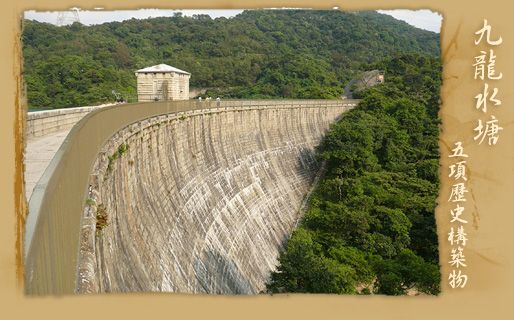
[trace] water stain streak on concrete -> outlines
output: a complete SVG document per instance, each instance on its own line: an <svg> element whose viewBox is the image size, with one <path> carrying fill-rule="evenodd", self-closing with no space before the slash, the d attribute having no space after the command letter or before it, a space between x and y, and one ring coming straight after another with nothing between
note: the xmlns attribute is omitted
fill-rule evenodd
<svg viewBox="0 0 514 320"><path fill-rule="evenodd" d="M313 152L331 123L350 107L339 105L330 107L320 106L262 107L162 115L132 124L120 131L107 142L96 161L90 179L89 204L83 212L77 288L78 292L113 292L154 291L227 294L254 294L263 290L270 273L276 267L279 250L290 234L299 217L299 209L319 168ZM108 225L100 231L96 230L96 209L102 203L108 215ZM120 145L129 146L125 152L118 152Z"/></svg>

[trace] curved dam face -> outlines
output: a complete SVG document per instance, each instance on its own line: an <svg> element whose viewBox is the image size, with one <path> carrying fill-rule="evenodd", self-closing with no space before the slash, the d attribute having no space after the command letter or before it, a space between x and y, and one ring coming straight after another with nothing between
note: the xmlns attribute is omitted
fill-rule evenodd
<svg viewBox="0 0 514 320"><path fill-rule="evenodd" d="M192 293L253 294L262 291L271 271L275 269L279 250L297 223L301 206L320 167L314 156L314 150L329 127L349 106L339 103L330 106L298 105L239 107L162 115L134 123L117 132L103 147L93 166L89 181L87 200L81 221L80 248L77 285L77 292L112 292L157 291Z"/></svg>

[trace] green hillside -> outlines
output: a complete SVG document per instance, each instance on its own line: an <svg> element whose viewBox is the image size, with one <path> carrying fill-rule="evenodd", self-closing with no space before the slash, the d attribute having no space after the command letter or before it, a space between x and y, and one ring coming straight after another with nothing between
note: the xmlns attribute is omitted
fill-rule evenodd
<svg viewBox="0 0 514 320"><path fill-rule="evenodd" d="M394 54L411 52L439 56L439 34L418 29L391 17L374 12L346 13L336 11L286 10L257 10L244 12L232 18L213 19L205 15L186 17L179 15L169 18L135 19L92 26L85 26L77 23L63 27L32 21L25 21L22 35L25 79L30 108L57 108L90 105L114 100L111 90L119 91L127 99L134 99L136 81L133 71L147 66L164 63L192 72L191 87L216 88L211 94L227 98L335 98L341 95L343 86L360 70L367 70L370 65Z"/></svg>
<svg viewBox="0 0 514 320"><path fill-rule="evenodd" d="M438 294L440 290L440 275L438 261L438 245L434 215L439 186L438 118L441 65L438 59L410 54L388 59L377 65L389 75L385 83L366 90L358 95L362 100L358 107L346 113L340 121L333 125L318 150L318 154L326 164L326 172L313 192L300 226L293 233L279 259L280 264L272 276L267 288L269 292L347 293L400 295L410 293Z"/></svg>
<svg viewBox="0 0 514 320"><path fill-rule="evenodd" d="M337 11L284 10L244 11L233 18L212 19L208 16L158 18L110 23L88 27L78 24L62 27L25 20L23 35L24 74L30 108L57 108L91 105L114 100L111 90L116 90L130 100L135 97L135 70L156 64L165 63L192 73L191 87L212 88L208 94L225 98L338 98L349 81L365 70L382 70L385 74L385 83L354 93L354 97L362 99L358 107L346 113L328 132L316 153L326 170L309 199L303 219L286 244L280 256L277 270L272 273L267 288L268 292L354 293L398 295L412 293L438 294L440 290L440 275L438 263L438 245L434 215L439 184L438 118L441 77L438 34L418 29L391 17L373 12L345 13Z"/></svg>

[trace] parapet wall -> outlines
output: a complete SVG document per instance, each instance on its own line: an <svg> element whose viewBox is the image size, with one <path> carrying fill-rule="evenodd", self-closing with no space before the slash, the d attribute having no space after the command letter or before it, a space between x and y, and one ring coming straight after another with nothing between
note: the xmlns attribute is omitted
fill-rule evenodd
<svg viewBox="0 0 514 320"><path fill-rule="evenodd" d="M103 105L101 106L96 106L72 108L50 110L44 111L29 112L27 116L27 129L26 133L28 138L38 137L47 135L56 132L69 129L73 126L88 113L98 108L109 105Z"/></svg>
<svg viewBox="0 0 514 320"><path fill-rule="evenodd" d="M106 108L90 113L74 127L37 186L31 199L26 230L26 292L40 294L47 293L153 291L228 293L256 293L263 289L270 271L275 267L278 250L298 220L298 210L317 170L313 149L331 123L346 110L356 105L355 101L264 101L247 101L196 102L192 101L130 104ZM100 205L108 217L108 226L96 231L96 213Z"/></svg>

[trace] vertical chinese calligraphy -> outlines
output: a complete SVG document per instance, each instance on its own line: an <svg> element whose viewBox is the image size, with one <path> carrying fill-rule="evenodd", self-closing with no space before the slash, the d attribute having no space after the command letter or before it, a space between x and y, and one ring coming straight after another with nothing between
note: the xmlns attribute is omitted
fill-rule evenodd
<svg viewBox="0 0 514 320"><path fill-rule="evenodd" d="M483 90L475 96L476 101L475 108L486 114L493 111L490 107L488 110L488 103L495 107L500 106L502 102L498 96L499 91L497 87L492 86L486 81L497 81L503 78L503 72L497 72L495 68L496 64L496 57L493 47L501 45L503 40L500 35L496 40L492 40L492 28L484 18L483 28L475 32L476 37L475 42L475 46L485 43L488 47L484 50L481 50L479 55L475 56L473 65L474 69L474 79L482 82L483 86ZM491 113L489 119L483 120L478 118L478 123L474 130L476 134L473 139L480 145L486 140L488 145L496 145L499 139L500 133L503 129L499 124L499 120Z"/></svg>
<svg viewBox="0 0 514 320"><path fill-rule="evenodd" d="M496 70L496 60L497 56L494 48L501 45L503 41L502 36L493 36L492 27L485 18L481 29L475 32L475 46L481 45L479 54L475 56L472 65L474 69L474 79L481 82L482 88L478 94L474 97L476 101L475 108L479 113L485 115L486 119L478 119L474 130L475 134L473 140L479 145L485 142L490 146L496 145L500 139L500 134L503 129L494 113L497 107L502 105L499 90L494 84L503 77L503 72ZM469 156L464 153L464 148L461 141L456 141L450 157L453 161L449 166L449 173L448 177L453 179L450 194L448 201L453 205L449 210L450 222L447 240L451 247L449 263L451 268L448 278L448 282L451 288L465 288L469 278L465 271L468 264L466 260L465 248L469 240L465 228L468 222L465 214L468 177L466 175Z"/></svg>
<svg viewBox="0 0 514 320"><path fill-rule="evenodd" d="M462 216L464 215L467 189L467 183L468 179L466 175L466 167L468 155L464 153L462 142L458 141L455 145L453 152L449 157L454 161L449 167L450 172L448 177L453 179L450 197L448 199L454 206L450 211L451 218L450 223L451 225L447 240L452 247L450 257L452 258L448 262L452 268L452 270L448 278L449 284L452 288L464 288L468 280L468 275L464 274L462 269L467 267L466 258L464 253L464 249L468 240L464 225L468 223Z"/></svg>

